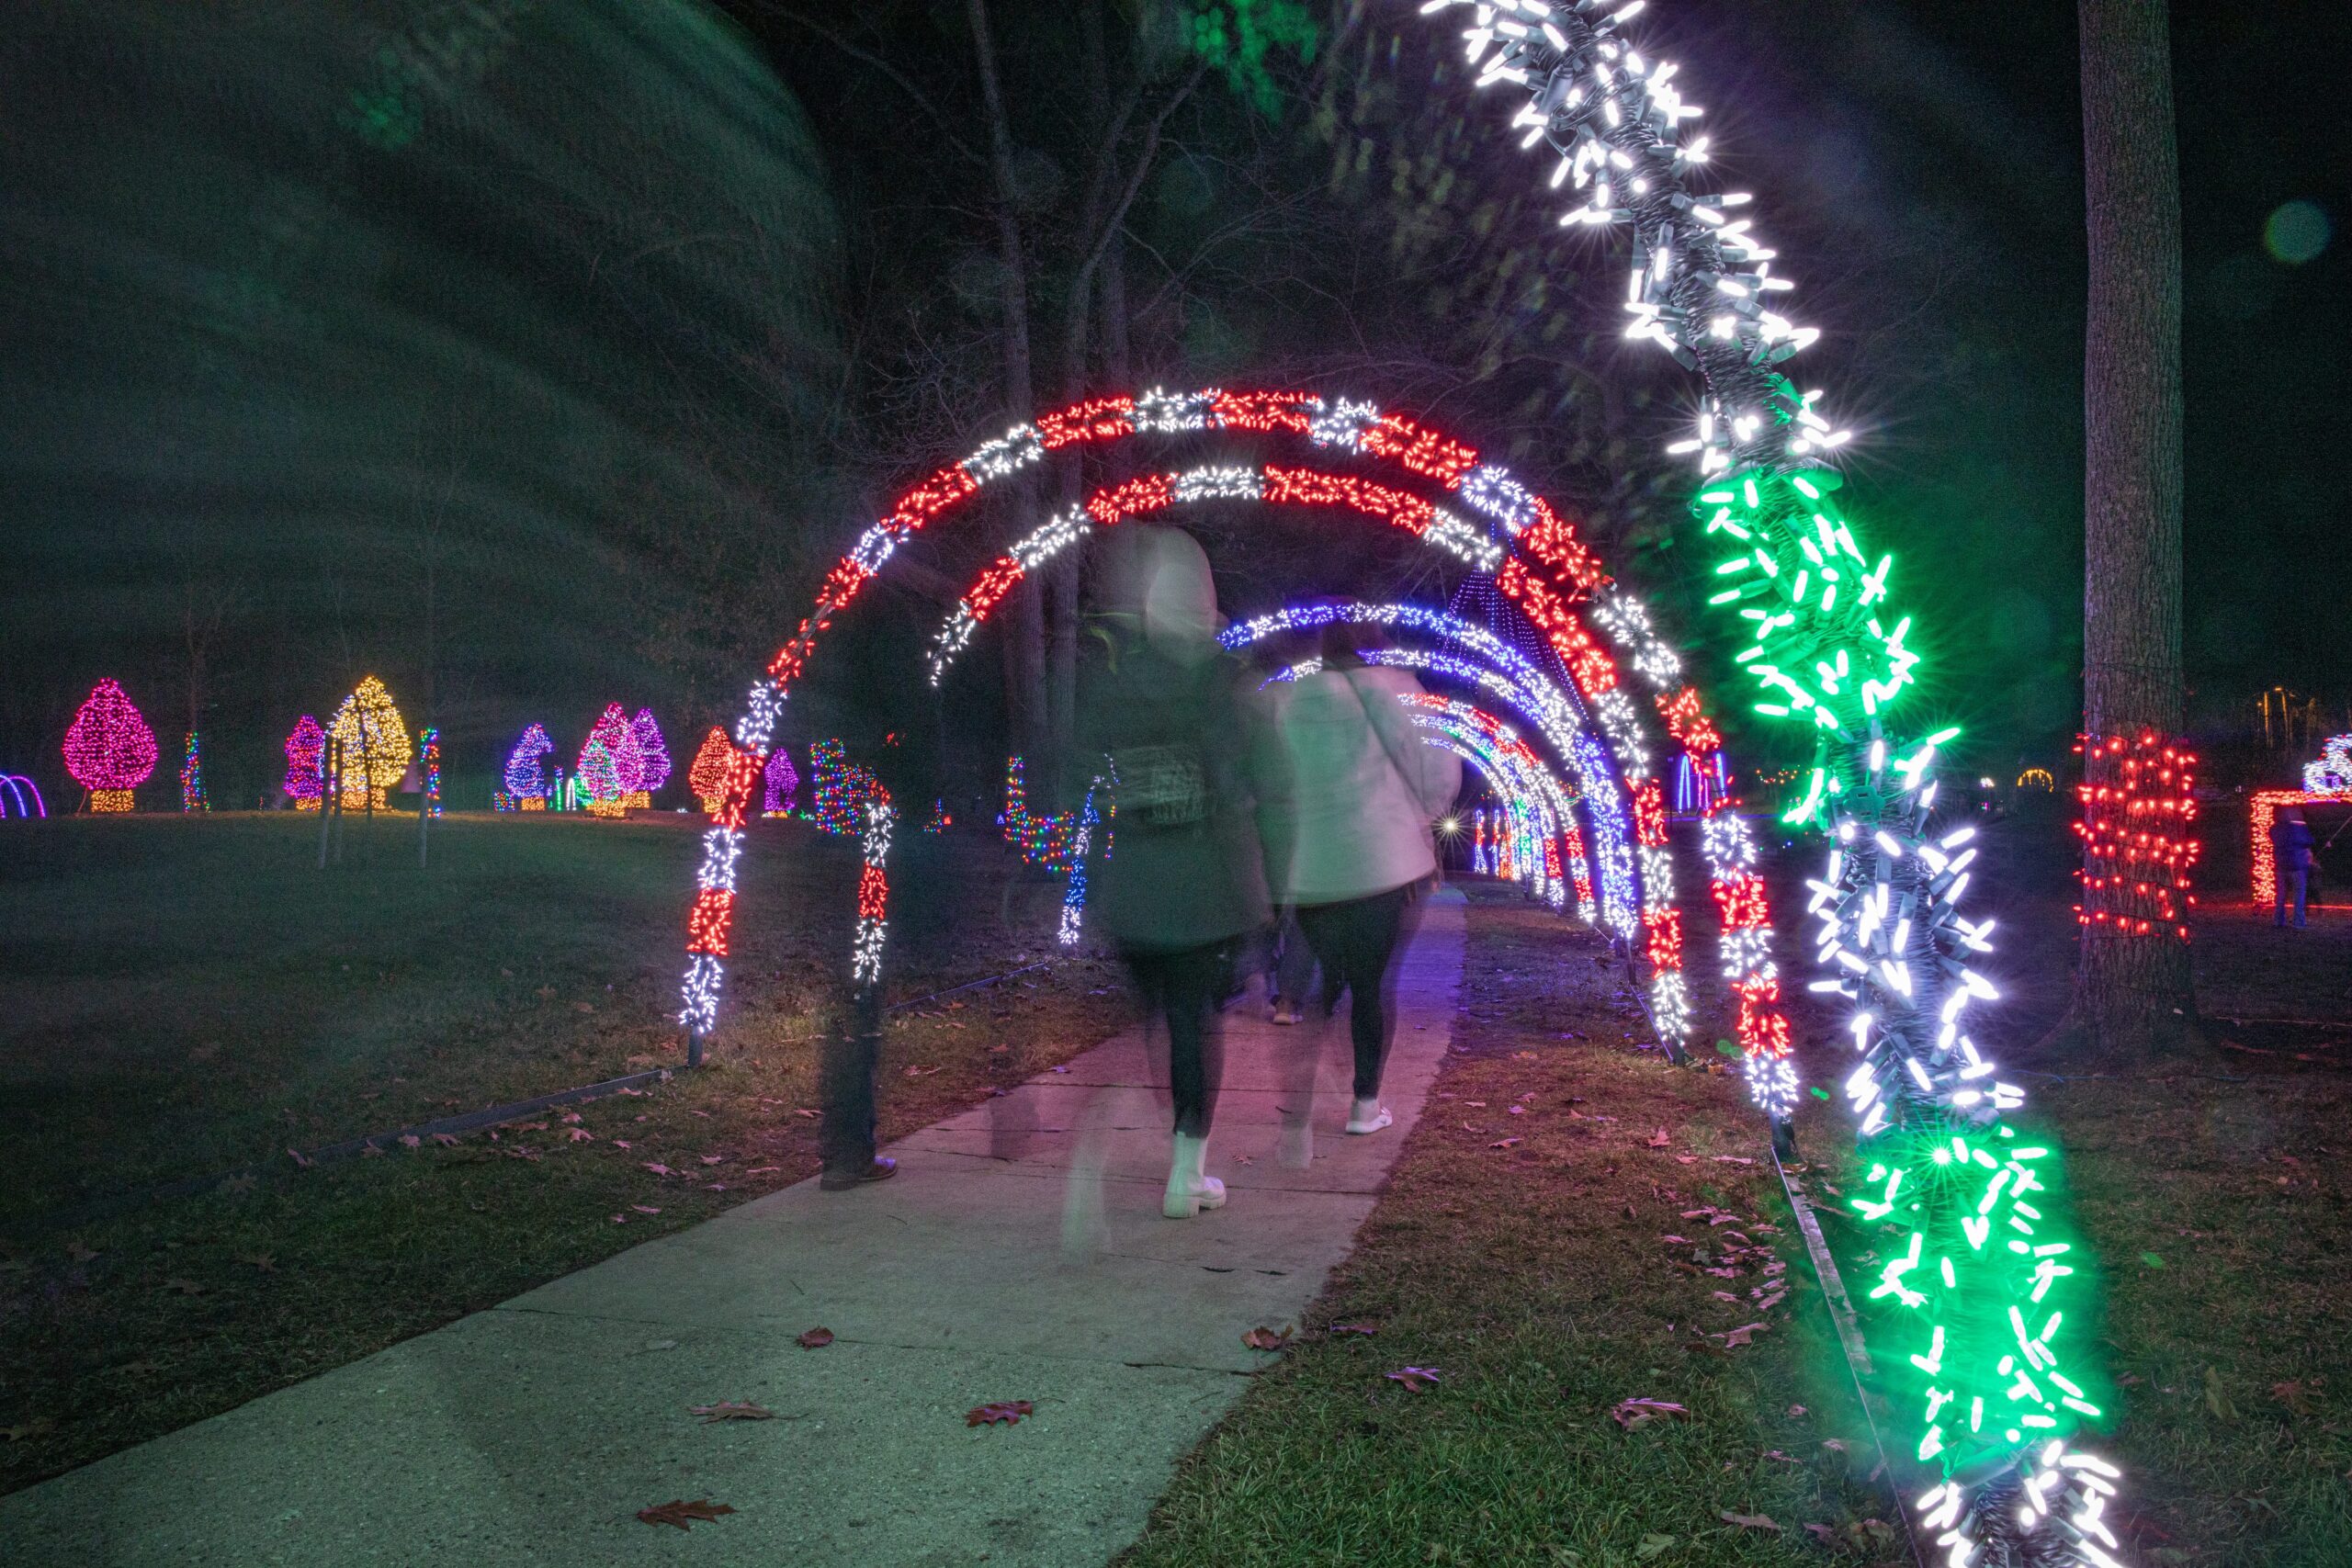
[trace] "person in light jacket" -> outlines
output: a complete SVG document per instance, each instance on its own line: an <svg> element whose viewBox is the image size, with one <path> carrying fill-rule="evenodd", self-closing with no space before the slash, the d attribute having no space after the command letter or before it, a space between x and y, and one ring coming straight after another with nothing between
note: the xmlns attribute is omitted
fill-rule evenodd
<svg viewBox="0 0 2352 1568"><path fill-rule="evenodd" d="M1410 671L1369 663L1363 655L1385 641L1379 626L1340 622L1323 629L1321 671L1300 678L1280 694L1275 719L1286 761L1284 793L1261 814L1282 906L1292 909L1320 968L1319 1012L1330 1021L1343 991L1350 997L1349 1025L1354 1065L1349 1134L1374 1134L1394 1120L1379 1096L1392 1029L1394 962L1412 896L1438 874L1430 824L1451 807L1461 785L1461 763L1453 753L1426 744L1403 699L1423 694Z"/></svg>
<svg viewBox="0 0 2352 1568"><path fill-rule="evenodd" d="M1093 872L1092 915L1110 934L1135 983L1147 1021L1165 1021L1173 1116L1171 1170L1162 1209L1170 1218L1189 1218L1226 1202L1224 1184L1203 1169L1222 1068L1219 1009L1240 942L1268 924L1270 908L1253 771L1272 750L1258 741L1259 712L1242 663L1216 641L1219 620L1209 562L1196 540L1175 529L1129 525L1104 541L1102 653L1083 672L1079 714L1080 758L1107 761L1114 776L1115 846Z"/></svg>
<svg viewBox="0 0 2352 1568"><path fill-rule="evenodd" d="M2306 890L2316 841L2301 808L2290 806L2280 811L2269 832L2274 856L2276 889L2276 924L2284 928L2288 923L2288 911L2291 902L2294 926L2300 929L2306 925Z"/></svg>

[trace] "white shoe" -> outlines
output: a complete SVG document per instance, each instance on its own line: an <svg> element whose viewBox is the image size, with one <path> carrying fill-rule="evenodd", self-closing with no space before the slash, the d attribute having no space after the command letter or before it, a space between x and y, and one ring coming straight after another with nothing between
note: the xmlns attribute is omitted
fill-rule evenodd
<svg viewBox="0 0 2352 1568"><path fill-rule="evenodd" d="M1374 1134L1391 1125L1394 1119L1388 1109L1378 1104L1376 1099L1358 1099L1352 1101L1351 1112L1346 1126L1347 1133L1359 1135Z"/></svg>
<svg viewBox="0 0 2352 1568"><path fill-rule="evenodd" d="M1226 1189L1219 1179L1203 1175L1206 1138L1179 1134L1175 1136L1170 1177L1163 1201L1163 1215L1172 1219L1194 1218L1201 1210L1220 1208L1226 1201Z"/></svg>

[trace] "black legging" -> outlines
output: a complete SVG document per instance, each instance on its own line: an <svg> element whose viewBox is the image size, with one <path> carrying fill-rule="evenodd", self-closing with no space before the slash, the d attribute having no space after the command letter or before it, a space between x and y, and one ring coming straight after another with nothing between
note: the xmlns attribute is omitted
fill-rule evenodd
<svg viewBox="0 0 2352 1568"><path fill-rule="evenodd" d="M1393 982L1390 968L1409 890L1408 886L1363 898L1336 903L1298 907L1295 917L1322 971L1321 1007L1325 1018L1334 1015L1342 988L1351 994L1350 1028L1354 1058L1353 1094L1360 1100L1378 1097L1389 1040Z"/></svg>
<svg viewBox="0 0 2352 1568"><path fill-rule="evenodd" d="M1189 949L1163 950L1126 947L1120 952L1139 993L1147 1021L1156 1013L1165 1017L1170 1048L1170 1080L1176 1134L1204 1137L1210 1129L1222 1073L1222 1041L1216 1009L1230 961L1230 943L1221 942Z"/></svg>

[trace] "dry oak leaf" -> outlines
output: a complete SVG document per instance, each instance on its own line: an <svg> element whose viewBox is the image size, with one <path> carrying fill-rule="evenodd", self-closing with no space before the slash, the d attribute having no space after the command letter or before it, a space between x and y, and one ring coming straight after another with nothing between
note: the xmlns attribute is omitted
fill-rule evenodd
<svg viewBox="0 0 2352 1568"><path fill-rule="evenodd" d="M975 1407L967 1413L967 1427L993 1426L998 1424L1012 1425L1033 1413L1033 1402L1022 1400L985 1404Z"/></svg>
<svg viewBox="0 0 2352 1568"><path fill-rule="evenodd" d="M419 1135L413 1134L406 1134L400 1135L398 1142L405 1148L414 1150L421 1147L422 1140Z"/></svg>
<svg viewBox="0 0 2352 1568"><path fill-rule="evenodd" d="M1417 1394L1439 1383L1442 1374L1438 1369L1408 1366L1384 1374L1385 1379L1399 1382Z"/></svg>
<svg viewBox="0 0 2352 1568"><path fill-rule="evenodd" d="M725 1156L718 1155L706 1155L699 1157L700 1163L706 1166L714 1166L721 1163Z"/></svg>
<svg viewBox="0 0 2352 1568"><path fill-rule="evenodd" d="M826 1327L817 1325L797 1337L797 1343L806 1349L820 1348L833 1342L835 1337L833 1332Z"/></svg>
<svg viewBox="0 0 2352 1568"><path fill-rule="evenodd" d="M1669 1135L1667 1129L1659 1128L1646 1142L1646 1146L1656 1148L1667 1147L1669 1144Z"/></svg>
<svg viewBox="0 0 2352 1568"><path fill-rule="evenodd" d="M1523 1141L1521 1137L1511 1136L1487 1144L1490 1149L1507 1149L1521 1145Z"/></svg>
<svg viewBox="0 0 2352 1568"><path fill-rule="evenodd" d="M286 1152L299 1168L310 1168L313 1163L311 1158L290 1145Z"/></svg>
<svg viewBox="0 0 2352 1568"><path fill-rule="evenodd" d="M737 1511L729 1506L714 1504L707 1498L691 1502L674 1499L664 1505L639 1510L636 1517L650 1525L672 1525L683 1530L690 1530L691 1522L707 1522Z"/></svg>
<svg viewBox="0 0 2352 1568"><path fill-rule="evenodd" d="M1246 1348L1260 1351L1279 1352L1286 1348L1293 1337L1295 1329L1288 1325L1279 1331L1261 1325L1245 1332L1241 1338Z"/></svg>
<svg viewBox="0 0 2352 1568"><path fill-rule="evenodd" d="M446 1133L435 1133L431 1135L434 1141L447 1147L453 1147L457 1145L459 1140L456 1135Z"/></svg>
<svg viewBox="0 0 2352 1568"><path fill-rule="evenodd" d="M595 1135L582 1127L575 1126L568 1129L569 1139L572 1142L594 1141Z"/></svg>
<svg viewBox="0 0 2352 1568"><path fill-rule="evenodd" d="M1778 1533L1782 1528L1768 1517L1760 1515L1746 1515L1719 1510L1719 1517L1729 1523L1747 1529L1768 1530Z"/></svg>
<svg viewBox="0 0 2352 1568"><path fill-rule="evenodd" d="M631 1208L639 1213L649 1214L658 1214L662 1211L659 1207L639 1204L631 1204Z"/></svg>
<svg viewBox="0 0 2352 1568"><path fill-rule="evenodd" d="M666 1164L660 1162L643 1162L643 1168L658 1176L667 1176L673 1173Z"/></svg>
<svg viewBox="0 0 2352 1568"><path fill-rule="evenodd" d="M1689 1416L1688 1407L1679 1404L1641 1397L1632 1397L1620 1402L1611 1412L1611 1416L1624 1430L1633 1431L1654 1422Z"/></svg>
<svg viewBox="0 0 2352 1568"><path fill-rule="evenodd" d="M1769 1325L1758 1322L1734 1329L1724 1336L1726 1341L1726 1348L1735 1348L1750 1344L1754 1335L1769 1331Z"/></svg>
<svg viewBox="0 0 2352 1568"><path fill-rule="evenodd" d="M766 1420L775 1418L773 1411L751 1402L722 1402L717 1404L688 1408L690 1415L704 1417L704 1424L740 1420Z"/></svg>
<svg viewBox="0 0 2352 1568"><path fill-rule="evenodd" d="M2270 1391L2273 1399L2288 1407L2291 1413L2300 1416L2307 1416L2312 1413L2309 1392L2301 1382L2290 1381L2273 1384Z"/></svg>

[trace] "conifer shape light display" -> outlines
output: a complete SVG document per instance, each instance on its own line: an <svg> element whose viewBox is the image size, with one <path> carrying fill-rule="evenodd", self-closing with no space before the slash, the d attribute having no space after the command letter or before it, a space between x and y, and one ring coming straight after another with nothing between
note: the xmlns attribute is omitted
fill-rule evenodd
<svg viewBox="0 0 2352 1568"><path fill-rule="evenodd" d="M68 773L90 793L89 809L95 813L119 813L132 810L135 789L151 776L159 756L155 734L116 681L107 679L100 681L76 714L64 737L62 750Z"/></svg>
<svg viewBox="0 0 2352 1568"><path fill-rule="evenodd" d="M706 815L717 817L725 794L729 769L735 754L735 748L722 728L714 726L707 733L689 768L688 785L702 803Z"/></svg>
<svg viewBox="0 0 2352 1568"><path fill-rule="evenodd" d="M302 715L283 745L288 764L281 787L299 810L318 810L323 793L323 770L327 734L313 716Z"/></svg>
<svg viewBox="0 0 2352 1568"><path fill-rule="evenodd" d="M645 770L642 742L639 732L619 704L609 704L590 732L590 739L603 746L611 759L618 783L618 793L614 801L616 811L650 804L650 794L643 799L637 798L644 790L639 781ZM586 750L583 745L580 768L585 769Z"/></svg>
<svg viewBox="0 0 2352 1568"><path fill-rule="evenodd" d="M650 708L640 708L629 724L635 750L633 776L625 770L623 781L628 807L650 809L653 793L662 788L673 770L663 736Z"/></svg>
<svg viewBox="0 0 2352 1568"><path fill-rule="evenodd" d="M412 761L412 739L385 683L372 674L365 677L342 705L326 728L329 740L341 750L341 804L345 810L385 809L388 791L401 781Z"/></svg>
<svg viewBox="0 0 2352 1568"><path fill-rule="evenodd" d="M555 748L543 727L535 723L527 728L510 753L502 773L503 809L527 811L546 811L549 785L541 759L552 753Z"/></svg>
<svg viewBox="0 0 2352 1568"><path fill-rule="evenodd" d="M191 731L187 735L180 779L183 813L209 812L209 807L202 774L200 732Z"/></svg>
<svg viewBox="0 0 2352 1568"><path fill-rule="evenodd" d="M763 811L767 816L786 816L791 815L799 780L787 747L779 746L768 761L763 774L764 791Z"/></svg>
<svg viewBox="0 0 2352 1568"><path fill-rule="evenodd" d="M583 749L575 778L582 793L586 798L585 809L592 815L617 818L624 814L623 796L618 770L612 754L601 740L592 736Z"/></svg>

